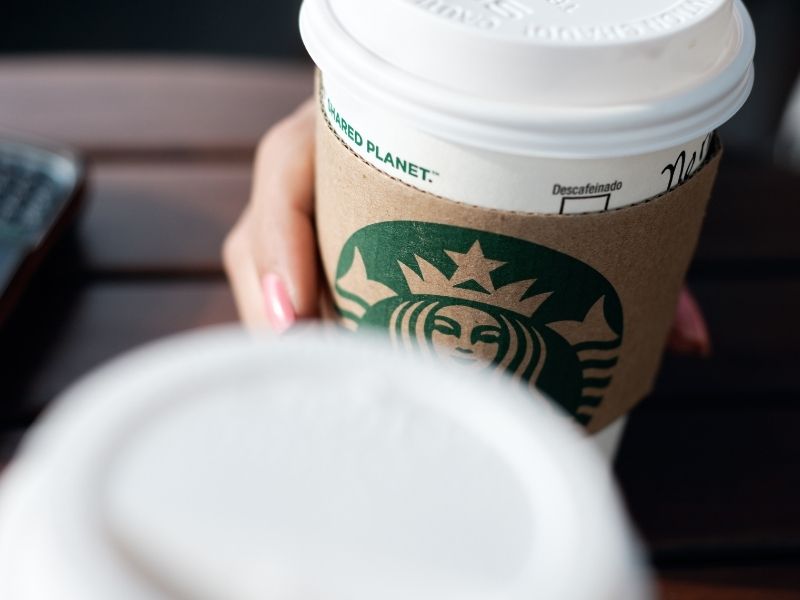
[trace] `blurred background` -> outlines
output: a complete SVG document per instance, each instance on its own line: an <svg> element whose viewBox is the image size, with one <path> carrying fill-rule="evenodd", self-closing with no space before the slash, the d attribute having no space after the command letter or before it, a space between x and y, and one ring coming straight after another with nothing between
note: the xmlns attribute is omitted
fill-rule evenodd
<svg viewBox="0 0 800 600"><path fill-rule="evenodd" d="M56 52L71 53L151 53L225 55L238 57L277 58L298 61L307 60L297 29L297 16L301 0L229 0L223 3L206 0L143 0L137 1L61 0L17 2L5 7L7 27L0 39L0 54ZM724 138L730 151L771 159L787 100L800 70L800 2L793 0L746 0L758 32L757 85L749 104L724 130Z"/></svg>

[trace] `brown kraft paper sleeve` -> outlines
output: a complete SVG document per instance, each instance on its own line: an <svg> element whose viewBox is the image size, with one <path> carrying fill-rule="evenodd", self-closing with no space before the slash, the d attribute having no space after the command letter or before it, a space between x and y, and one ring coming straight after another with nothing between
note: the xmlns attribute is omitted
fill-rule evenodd
<svg viewBox="0 0 800 600"><path fill-rule="evenodd" d="M624 414L651 391L674 314L678 295L694 252L721 156L719 143L708 162L678 188L645 203L606 212L575 215L528 214L476 207L434 196L393 179L363 161L338 139L318 110L316 157L316 214L319 246L325 275L344 325L353 330L370 325L387 331L395 345L411 347L473 367L508 373L548 394L592 432L600 430Z"/></svg>

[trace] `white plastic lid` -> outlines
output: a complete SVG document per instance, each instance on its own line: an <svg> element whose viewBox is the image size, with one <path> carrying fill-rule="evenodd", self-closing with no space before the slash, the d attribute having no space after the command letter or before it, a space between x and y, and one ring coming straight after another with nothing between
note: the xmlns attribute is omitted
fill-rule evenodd
<svg viewBox="0 0 800 600"><path fill-rule="evenodd" d="M0 487L0 597L18 600L158 599L421 599L642 599L650 596L606 465L564 418L511 383L474 378L389 352L382 344L308 330L281 340L256 340L234 332L195 334L154 346L112 364L74 388L36 430Z"/></svg>
<svg viewBox="0 0 800 600"><path fill-rule="evenodd" d="M710 132L730 118L744 103L752 86L752 63L755 46L753 26L743 5L737 0L617 0L609 2L574 0L305 0L301 14L301 32L309 52L326 77L429 132L460 143L511 153L591 158L638 154L674 147Z"/></svg>

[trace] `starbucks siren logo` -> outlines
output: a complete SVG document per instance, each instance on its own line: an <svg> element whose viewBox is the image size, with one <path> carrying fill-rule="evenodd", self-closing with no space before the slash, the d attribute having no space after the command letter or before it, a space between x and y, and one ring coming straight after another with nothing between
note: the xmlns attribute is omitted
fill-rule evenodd
<svg viewBox="0 0 800 600"><path fill-rule="evenodd" d="M476 230L429 223L402 221L373 224L355 233L345 245L339 259L334 297L345 326L355 331L364 325L387 329L394 344L431 353L472 368L504 371L542 390L565 407L581 423L588 424L608 388L622 338L622 309L614 288L594 269L564 254L527 241Z"/></svg>

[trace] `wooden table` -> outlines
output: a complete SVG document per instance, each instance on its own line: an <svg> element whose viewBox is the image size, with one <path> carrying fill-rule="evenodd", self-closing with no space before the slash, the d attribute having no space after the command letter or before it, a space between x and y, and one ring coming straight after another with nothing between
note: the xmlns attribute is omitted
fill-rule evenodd
<svg viewBox="0 0 800 600"><path fill-rule="evenodd" d="M252 153L261 133L311 92L311 70L304 65L152 59L37 58L0 61L0 133L31 133L73 144L92 160L87 209L74 236L41 276L12 323L2 333L0 354L3 388L0 415L0 450L8 457L25 428L54 396L89 369L129 348L170 333L235 320L235 310L220 264L219 245L248 197ZM800 177L765 165L747 163L729 151L690 280L708 314L715 345L714 357L707 361L668 357L655 394L633 413L616 467L629 508L649 547L664 599L800 599L800 352L800 244L798 238Z"/></svg>

